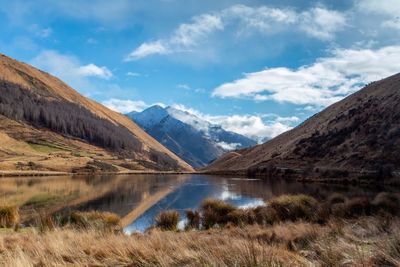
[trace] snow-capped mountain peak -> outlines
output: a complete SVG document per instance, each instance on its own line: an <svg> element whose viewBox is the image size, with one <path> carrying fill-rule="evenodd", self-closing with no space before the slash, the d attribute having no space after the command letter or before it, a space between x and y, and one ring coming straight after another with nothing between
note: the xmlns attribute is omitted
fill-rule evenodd
<svg viewBox="0 0 400 267"><path fill-rule="evenodd" d="M156 139L194 167L199 167L204 166L210 161L230 150L252 146L256 144L255 141L244 136L236 133L224 130L220 125L213 124L189 112L172 107L153 106L143 111L125 114Z"/></svg>

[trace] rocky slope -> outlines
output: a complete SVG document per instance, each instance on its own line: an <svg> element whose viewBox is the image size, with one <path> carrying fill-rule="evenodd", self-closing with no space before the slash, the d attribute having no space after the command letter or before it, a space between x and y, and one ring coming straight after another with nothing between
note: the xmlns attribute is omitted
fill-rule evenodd
<svg viewBox="0 0 400 267"><path fill-rule="evenodd" d="M23 63L0 54L0 134L6 142L0 142L0 170L34 170L88 171L104 170L113 171L142 170L150 169L157 170L193 170L190 166L155 140L129 119L122 115L112 111L96 102L84 97L57 78Z"/></svg>
<svg viewBox="0 0 400 267"><path fill-rule="evenodd" d="M230 150L237 148L242 148L256 145L255 141L239 134L227 131L223 129L218 125L214 125L190 113L170 107L165 108L155 105L139 113L135 112L126 115L141 126L144 130L161 143L195 168L203 167L213 160Z"/></svg>
<svg viewBox="0 0 400 267"><path fill-rule="evenodd" d="M370 180L400 176L400 73L382 80L370 84L359 91L332 105L307 120L297 127L263 144L250 148L227 153L209 165L204 171L218 173L237 173L275 177L278 176L304 178L337 178L341 179L355 177Z"/></svg>

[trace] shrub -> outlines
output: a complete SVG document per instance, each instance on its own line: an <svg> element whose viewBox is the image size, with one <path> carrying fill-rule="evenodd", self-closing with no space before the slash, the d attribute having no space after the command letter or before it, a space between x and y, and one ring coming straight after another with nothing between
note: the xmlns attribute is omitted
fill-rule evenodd
<svg viewBox="0 0 400 267"><path fill-rule="evenodd" d="M113 165L109 163L96 160L93 161L88 163L88 165L90 165L101 170L102 171L113 172L117 172L118 170L118 168Z"/></svg>
<svg viewBox="0 0 400 267"><path fill-rule="evenodd" d="M255 219L257 223L257 224L261 225L274 224L274 223L279 221L281 219L279 219L277 211L269 206L259 206L253 209L253 210L255 214Z"/></svg>
<svg viewBox="0 0 400 267"><path fill-rule="evenodd" d="M363 215L370 215L371 213L372 208L371 204L368 200L367 198L359 197L358 198L354 198L349 200L344 203L340 203L332 205L332 213L334 216L339 217L351 218Z"/></svg>
<svg viewBox="0 0 400 267"><path fill-rule="evenodd" d="M314 221L318 223L325 223L329 220L331 213L331 206L329 202L324 202L320 204L316 207L316 208Z"/></svg>
<svg viewBox="0 0 400 267"><path fill-rule="evenodd" d="M232 223L236 226L245 226L250 224L254 224L256 221L256 216L254 210L250 209L237 209L235 210L234 210L228 214L228 221Z"/></svg>
<svg viewBox="0 0 400 267"><path fill-rule="evenodd" d="M400 206L399 205L399 199L395 194L383 192L377 195L372 202L373 207L375 212L376 211L383 211L387 212L391 214L397 214L399 211Z"/></svg>
<svg viewBox="0 0 400 267"><path fill-rule="evenodd" d="M335 193L331 194L328 198L328 200L327 198L329 204L334 205L332 204L345 203L346 201L346 197L342 194L338 193Z"/></svg>
<svg viewBox="0 0 400 267"><path fill-rule="evenodd" d="M186 215L187 221L185 228L186 229L198 229L200 228L200 224L201 220L200 213L197 211L187 210L185 211Z"/></svg>
<svg viewBox="0 0 400 267"><path fill-rule="evenodd" d="M177 229L178 224L179 220L179 214L177 211L173 210L168 210L160 213L156 218L156 227L159 228L164 231L176 231Z"/></svg>
<svg viewBox="0 0 400 267"><path fill-rule="evenodd" d="M94 229L107 232L118 232L122 231L121 224L121 220L119 216L115 214L110 212L91 211L89 212L73 212L66 218L66 222L75 227L85 229Z"/></svg>
<svg viewBox="0 0 400 267"><path fill-rule="evenodd" d="M282 221L290 220L293 221L300 219L311 220L315 219L315 212L317 205L317 201L312 197L305 195L283 195L273 199L269 201L269 206L277 212L278 218Z"/></svg>
<svg viewBox="0 0 400 267"><path fill-rule="evenodd" d="M221 200L216 199L208 198L201 203L200 207L202 214L202 224L204 228L208 229L216 225L222 225L226 224L229 220L228 214L236 209L234 206Z"/></svg>
<svg viewBox="0 0 400 267"><path fill-rule="evenodd" d="M9 228L16 227L19 222L19 211L17 207L9 206L2 206L4 207L0 207L0 227L5 228Z"/></svg>

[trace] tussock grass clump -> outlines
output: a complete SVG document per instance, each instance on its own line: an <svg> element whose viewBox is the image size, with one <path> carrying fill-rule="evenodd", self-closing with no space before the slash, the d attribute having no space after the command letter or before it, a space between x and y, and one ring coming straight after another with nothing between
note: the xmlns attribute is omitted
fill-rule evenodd
<svg viewBox="0 0 400 267"><path fill-rule="evenodd" d="M187 210L185 212L186 214L187 222L185 226L186 231L187 230L194 229L198 229L200 228L201 218L199 211Z"/></svg>
<svg viewBox="0 0 400 267"><path fill-rule="evenodd" d="M39 213L37 218L36 219L36 226L37 226L39 231L42 232L51 231L60 226L60 224L56 221L54 217L46 213Z"/></svg>
<svg viewBox="0 0 400 267"><path fill-rule="evenodd" d="M156 227L164 231L177 231L178 224L179 220L179 214L177 211L173 210L168 210L160 213L156 218Z"/></svg>
<svg viewBox="0 0 400 267"><path fill-rule="evenodd" d="M202 215L202 225L206 230L216 225L225 225L229 220L228 214L237 209L234 206L221 200L211 198L207 198L201 203L200 208Z"/></svg>
<svg viewBox="0 0 400 267"><path fill-rule="evenodd" d="M228 221L233 224L233 225L242 227L247 225L251 225L255 223L256 221L256 215L253 209L237 209L235 210L234 210L228 214Z"/></svg>
<svg viewBox="0 0 400 267"><path fill-rule="evenodd" d="M334 193L328 197L327 202L331 205L341 203L345 203L346 201L346 197L342 194L338 193Z"/></svg>
<svg viewBox="0 0 400 267"><path fill-rule="evenodd" d="M255 214L255 217L257 224L262 225L271 225L279 221L280 220L278 212L276 210L269 206L259 206L253 209L253 210Z"/></svg>
<svg viewBox="0 0 400 267"><path fill-rule="evenodd" d="M371 215L372 211L372 206L370 202L367 198L362 197L359 197L351 199L348 200L344 203L334 204L332 207L332 215L336 217L343 218L352 218L362 216L366 216Z"/></svg>
<svg viewBox="0 0 400 267"><path fill-rule="evenodd" d="M331 219L349 219L358 218L364 216L379 215L382 227L391 222L389 217L398 213L400 208L400 202L396 195L385 193L378 194L372 202L368 198L358 197L349 199L340 194L335 193L324 200L318 201L312 197L303 194L295 195L283 195L269 200L267 205L243 209L237 208L232 205L221 200L209 198L204 200L200 206L199 211L194 211L190 210L186 211L187 223L184 229L209 229L215 227L223 227L230 225L242 227L248 225L256 224L261 225L273 225L281 222L302 220L307 222L325 224Z"/></svg>
<svg viewBox="0 0 400 267"><path fill-rule="evenodd" d="M392 193L390 193L382 192L377 195L372 202L375 211L383 211L389 213L393 215L398 214L398 213L400 209L400 201L398 196Z"/></svg>
<svg viewBox="0 0 400 267"><path fill-rule="evenodd" d="M122 230L121 223L121 218L117 215L113 213L109 212L89 211L91 212L73 212L63 220L74 228L83 229L93 229L106 232L119 232Z"/></svg>
<svg viewBox="0 0 400 267"><path fill-rule="evenodd" d="M17 226L19 222L20 217L19 216L19 211L18 207L10 206L2 206L4 207L0 207L0 227L3 228L12 228Z"/></svg>
<svg viewBox="0 0 400 267"><path fill-rule="evenodd" d="M305 195L299 194L301 195L283 195L273 199L269 201L269 206L277 212L277 215L280 220L283 221L289 220L294 221L301 219L310 221L315 219L315 212L318 204L316 200L312 197Z"/></svg>

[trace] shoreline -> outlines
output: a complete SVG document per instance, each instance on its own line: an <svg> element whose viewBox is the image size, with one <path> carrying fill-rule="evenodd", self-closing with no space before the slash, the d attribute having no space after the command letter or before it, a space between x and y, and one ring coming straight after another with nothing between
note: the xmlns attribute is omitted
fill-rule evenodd
<svg viewBox="0 0 400 267"><path fill-rule="evenodd" d="M67 172L47 171L21 171L15 170L17 171L0 171L0 177L25 177L32 176L36 177L47 176L70 176L93 175L130 175L134 174L145 175L161 174L168 175L172 175L195 174L205 174L199 172L177 171L142 171L120 172L108 172L80 173Z"/></svg>
<svg viewBox="0 0 400 267"><path fill-rule="evenodd" d="M38 177L43 176L68 176L72 175L72 173L66 172L46 171L0 171L0 177L26 177L33 176Z"/></svg>
<svg viewBox="0 0 400 267"><path fill-rule="evenodd" d="M237 177L250 177L243 171L234 172L228 171L135 171L113 172L97 172L91 173L87 172L75 173L71 172L49 171L17 171L19 170L6 171L2 170L0 173L0 178L11 177L38 177L61 176L73 176L96 175L208 175L224 177L230 176ZM388 178L381 181L366 179L361 179L357 177L335 178L321 178L299 177L287 177L277 176L276 179L290 179L302 183L334 184L351 185L358 185L369 186L373 185L394 186L400 186L400 179L397 177ZM262 179L270 178L260 175L256 175L252 178Z"/></svg>

